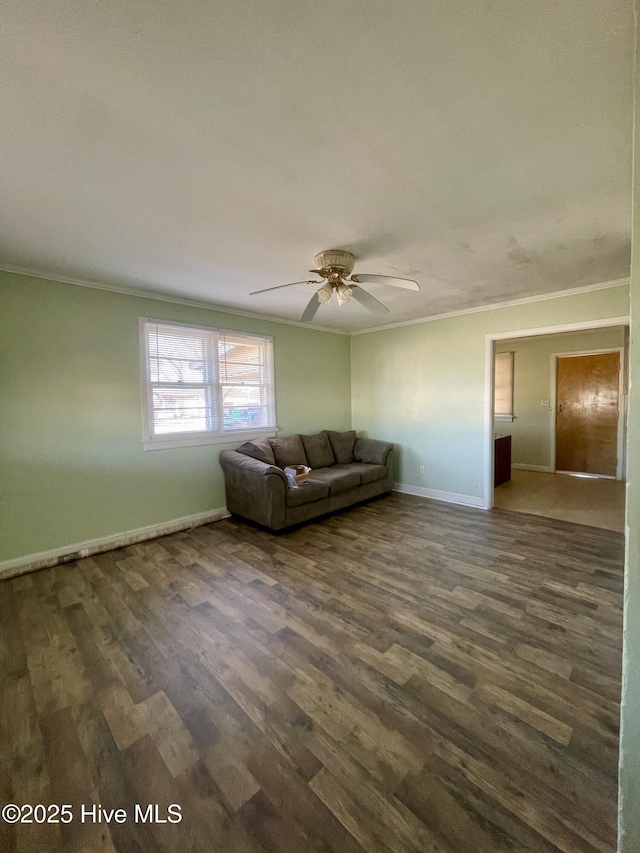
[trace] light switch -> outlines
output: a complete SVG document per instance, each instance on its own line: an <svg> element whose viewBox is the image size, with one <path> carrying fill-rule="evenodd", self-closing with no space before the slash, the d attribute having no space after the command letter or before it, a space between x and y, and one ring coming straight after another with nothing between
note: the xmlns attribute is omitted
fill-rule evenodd
<svg viewBox="0 0 640 853"><path fill-rule="evenodd" d="M550 400L541 400L539 404L543 407L549 407L550 405Z"/></svg>

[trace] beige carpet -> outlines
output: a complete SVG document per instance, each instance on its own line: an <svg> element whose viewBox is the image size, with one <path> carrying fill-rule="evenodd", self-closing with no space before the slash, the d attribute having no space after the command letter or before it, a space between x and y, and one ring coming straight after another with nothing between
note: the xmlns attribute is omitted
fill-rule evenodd
<svg viewBox="0 0 640 853"><path fill-rule="evenodd" d="M625 483L621 481L583 478L559 474L543 473L512 469L512 479L495 489L494 503L496 507L564 520L620 532L624 532Z"/></svg>

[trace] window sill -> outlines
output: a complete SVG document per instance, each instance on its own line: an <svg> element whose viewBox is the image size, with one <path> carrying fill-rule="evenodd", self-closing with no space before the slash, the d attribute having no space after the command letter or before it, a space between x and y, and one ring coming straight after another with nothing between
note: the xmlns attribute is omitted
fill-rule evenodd
<svg viewBox="0 0 640 853"><path fill-rule="evenodd" d="M515 416L511 415L494 415L494 420L498 422L512 422L515 418Z"/></svg>
<svg viewBox="0 0 640 853"><path fill-rule="evenodd" d="M273 427L267 429L257 430L239 430L222 435L218 434L210 434L170 435L151 438L144 438L142 442L144 451L162 450L205 445L234 444L259 437L275 437L277 433L277 428Z"/></svg>

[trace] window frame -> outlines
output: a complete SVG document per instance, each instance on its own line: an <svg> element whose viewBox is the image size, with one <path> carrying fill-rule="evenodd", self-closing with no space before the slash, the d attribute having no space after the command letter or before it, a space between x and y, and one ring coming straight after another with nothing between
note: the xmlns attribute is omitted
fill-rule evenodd
<svg viewBox="0 0 640 853"><path fill-rule="evenodd" d="M514 351L494 352L494 362L493 366L494 376L494 388L493 415L494 421L501 422L511 422L515 419L514 410ZM497 360L499 356L509 356L510 370L510 412L496 412L496 388Z"/></svg>
<svg viewBox="0 0 640 853"><path fill-rule="evenodd" d="M276 402L274 366L274 342L272 336L255 334L242 331L171 320L159 319L140 316L139 321L139 331L142 409L142 442L144 450L156 450L215 444L235 444L238 438L247 440L253 437L272 437L277 435ZM210 384L215 386L218 395L219 429L188 432L155 434L153 430L153 409L152 398L154 385L151 379L151 367L148 328L149 324L155 324L191 330L200 330L212 335L215 343L216 354L210 366L215 373ZM221 376L218 343L220 335L238 335L266 342L267 370L268 375L267 388L267 408L273 422L260 428L225 429L222 390L223 385Z"/></svg>

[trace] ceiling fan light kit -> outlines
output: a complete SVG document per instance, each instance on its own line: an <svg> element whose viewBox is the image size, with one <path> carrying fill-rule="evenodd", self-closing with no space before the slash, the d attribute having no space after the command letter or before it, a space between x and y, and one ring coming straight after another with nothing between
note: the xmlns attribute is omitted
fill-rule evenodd
<svg viewBox="0 0 640 853"><path fill-rule="evenodd" d="M344 283L337 285L336 294L339 305L341 306L350 300L353 292L351 287Z"/></svg>
<svg viewBox="0 0 640 853"><path fill-rule="evenodd" d="M332 295L335 291L338 304L341 306L354 299L376 316L387 314L389 309L367 291L360 287L361 283L382 283L419 292L419 285L413 280L381 275L351 275L355 262L355 256L350 252L340 249L331 249L316 254L314 260L315 268L309 271L326 280L324 284L318 281L303 281L267 288L254 292L250 295L301 284L318 284L322 285L311 298L300 318L300 322L310 322L314 317L320 305L329 303Z"/></svg>
<svg viewBox="0 0 640 853"><path fill-rule="evenodd" d="M319 303L324 304L328 304L330 300L333 290L330 284L328 283L320 288L317 292L317 298Z"/></svg>

